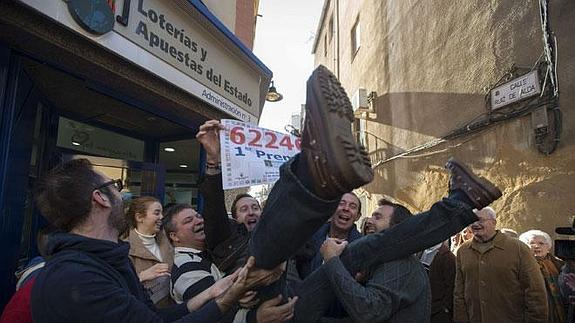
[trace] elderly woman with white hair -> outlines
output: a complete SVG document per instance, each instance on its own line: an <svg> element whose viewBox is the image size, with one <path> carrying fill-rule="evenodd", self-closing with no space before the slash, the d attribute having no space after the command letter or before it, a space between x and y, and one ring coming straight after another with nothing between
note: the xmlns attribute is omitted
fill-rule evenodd
<svg viewBox="0 0 575 323"><path fill-rule="evenodd" d="M549 315L548 322L566 322L566 316L564 304L561 298L558 281L559 274L564 262L557 258L550 253L552 246L552 239L546 232L539 230L529 230L519 236L519 239L530 247L540 267L541 272L544 278L547 292Z"/></svg>

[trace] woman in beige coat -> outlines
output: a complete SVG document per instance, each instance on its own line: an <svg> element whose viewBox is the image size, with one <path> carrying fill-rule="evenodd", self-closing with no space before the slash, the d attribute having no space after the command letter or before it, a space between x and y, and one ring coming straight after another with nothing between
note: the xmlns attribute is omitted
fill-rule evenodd
<svg viewBox="0 0 575 323"><path fill-rule="evenodd" d="M130 227L126 240L130 243L130 247L129 256L135 268L140 280L148 292L153 302L159 307L164 307L172 304L170 296L170 273L173 262L173 248L161 228L162 212L162 206L157 198L151 197L141 197L132 201L127 212L127 220Z"/></svg>

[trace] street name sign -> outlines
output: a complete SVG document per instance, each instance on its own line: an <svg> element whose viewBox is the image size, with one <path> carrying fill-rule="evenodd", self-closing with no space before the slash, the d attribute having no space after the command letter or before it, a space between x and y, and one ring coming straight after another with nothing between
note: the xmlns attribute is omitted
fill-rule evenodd
<svg viewBox="0 0 575 323"><path fill-rule="evenodd" d="M536 70L524 75L523 75L508 82L491 90L491 105L492 111L510 104L541 93L541 90L537 70Z"/></svg>

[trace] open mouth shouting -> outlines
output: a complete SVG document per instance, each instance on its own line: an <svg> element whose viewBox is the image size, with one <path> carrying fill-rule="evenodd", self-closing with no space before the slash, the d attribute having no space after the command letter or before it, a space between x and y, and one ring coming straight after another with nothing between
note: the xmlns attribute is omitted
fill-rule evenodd
<svg viewBox="0 0 575 323"><path fill-rule="evenodd" d="M245 225L249 232L253 231L258 222L258 218L254 216L255 217L246 218Z"/></svg>
<svg viewBox="0 0 575 323"><path fill-rule="evenodd" d="M197 234L202 233L204 233L204 225L202 224L198 225L196 225L193 230L193 232Z"/></svg>
<svg viewBox="0 0 575 323"><path fill-rule="evenodd" d="M367 222L365 226L365 234L371 234L376 233L376 227L372 224L368 222Z"/></svg>
<svg viewBox="0 0 575 323"><path fill-rule="evenodd" d="M341 211L336 213L336 214L332 219L332 221L335 221L338 226L345 227L349 226L354 220L352 216L349 212Z"/></svg>

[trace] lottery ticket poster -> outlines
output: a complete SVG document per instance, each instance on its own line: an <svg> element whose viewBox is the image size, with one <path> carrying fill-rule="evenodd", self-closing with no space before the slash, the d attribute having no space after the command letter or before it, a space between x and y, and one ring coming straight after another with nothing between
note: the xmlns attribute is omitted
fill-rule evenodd
<svg viewBox="0 0 575 323"><path fill-rule="evenodd" d="M220 134L220 145L222 160L223 189L229 189L257 185L274 183L279 177L279 170L280 166L301 150L301 139L294 136L251 125L237 120L224 119L220 122L225 128Z"/></svg>

